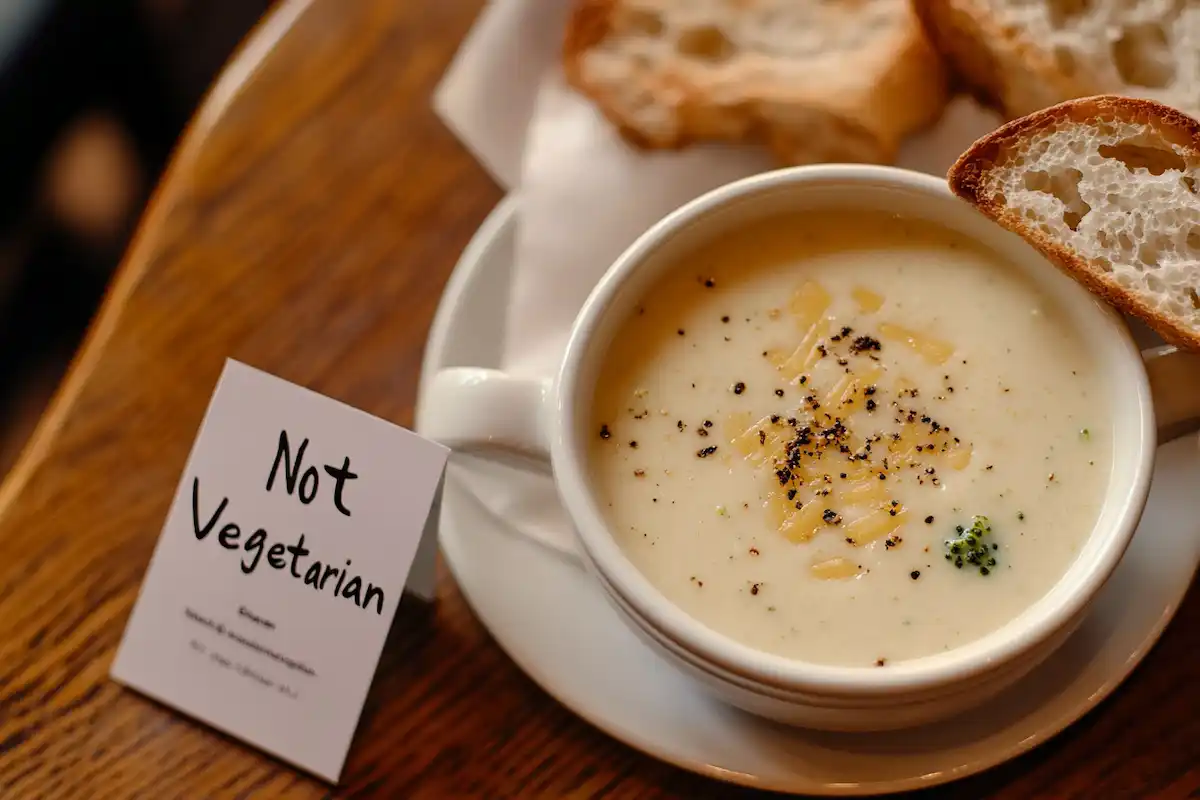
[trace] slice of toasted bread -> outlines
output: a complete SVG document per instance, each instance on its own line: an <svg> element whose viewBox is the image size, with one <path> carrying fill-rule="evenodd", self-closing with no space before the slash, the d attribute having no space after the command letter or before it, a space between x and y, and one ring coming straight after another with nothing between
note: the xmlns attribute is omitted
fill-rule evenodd
<svg viewBox="0 0 1200 800"><path fill-rule="evenodd" d="M936 120L948 96L943 67L906 0L577 0L564 43L564 67L569 83L592 99L629 140L645 148L677 148L699 140L765 141L785 164L831 161L889 162L903 136Z"/></svg>
<svg viewBox="0 0 1200 800"><path fill-rule="evenodd" d="M1200 350L1200 122L1154 101L1103 95L1070 101L1015 120L976 142L952 167L948 177L951 190L1006 228L1022 236L1073 277L1123 311L1142 318L1168 342Z"/></svg>
<svg viewBox="0 0 1200 800"><path fill-rule="evenodd" d="M914 8L934 43L978 97L1011 119L1026 115L1053 104L1080 97L1112 93L1154 99L1194 115L1200 112L1200 52L1196 44L1200 31L1200 6L1182 2L1143 3L1097 2L1090 0L912 0Z"/></svg>

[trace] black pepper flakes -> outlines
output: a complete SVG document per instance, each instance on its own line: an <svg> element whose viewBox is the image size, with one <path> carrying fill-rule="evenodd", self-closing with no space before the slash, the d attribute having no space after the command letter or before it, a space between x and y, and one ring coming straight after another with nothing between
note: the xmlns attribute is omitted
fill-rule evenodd
<svg viewBox="0 0 1200 800"><path fill-rule="evenodd" d="M822 515L823 521L831 525L839 525L842 521L842 517L838 513L831 509L825 509Z"/></svg>
<svg viewBox="0 0 1200 800"><path fill-rule="evenodd" d="M740 395L744 392L746 387L744 382L738 381L733 385L732 390L735 394Z"/></svg>
<svg viewBox="0 0 1200 800"><path fill-rule="evenodd" d="M633 473L635 477L639 478L644 477L645 473L644 469L635 469Z"/></svg>
<svg viewBox="0 0 1200 800"><path fill-rule="evenodd" d="M783 389L776 389L775 391L775 395L779 397L783 397L785 393Z"/></svg>
<svg viewBox="0 0 1200 800"><path fill-rule="evenodd" d="M715 453L718 448L715 444L704 448L696 452L697 457L702 458L706 458L711 454Z"/></svg>
<svg viewBox="0 0 1200 800"><path fill-rule="evenodd" d="M702 425L706 428L710 428L714 426L711 420L704 420Z"/></svg>
<svg viewBox="0 0 1200 800"><path fill-rule="evenodd" d="M730 317L727 315L725 315L721 317L721 322L723 323L727 323L730 321Z"/></svg>
<svg viewBox="0 0 1200 800"><path fill-rule="evenodd" d="M751 587L750 591L752 595L757 595L759 594L761 583L754 583Z"/></svg>
<svg viewBox="0 0 1200 800"><path fill-rule="evenodd" d="M680 336L684 336L686 331L682 328L681 328L677 330L677 334Z"/></svg>
<svg viewBox="0 0 1200 800"><path fill-rule="evenodd" d="M708 278L704 280L704 286L707 288L715 288L715 282L712 278Z"/></svg>
<svg viewBox="0 0 1200 800"><path fill-rule="evenodd" d="M599 431L599 435L601 439L606 440L611 437L611 432L607 424L602 424Z"/></svg>
<svg viewBox="0 0 1200 800"><path fill-rule="evenodd" d="M876 409L877 405L876 401L873 399L868 399L866 403L866 407L868 411L873 411Z"/></svg>
<svg viewBox="0 0 1200 800"><path fill-rule="evenodd" d="M882 667L886 666L887 660L886 658L878 658L875 662L875 667Z"/></svg>
<svg viewBox="0 0 1200 800"><path fill-rule="evenodd" d="M628 444L631 449L637 449L639 443L635 440L631 440Z"/></svg>
<svg viewBox="0 0 1200 800"><path fill-rule="evenodd" d="M929 515L924 520L926 524L933 524L934 520L934 516L933 515Z"/></svg>
<svg viewBox="0 0 1200 800"><path fill-rule="evenodd" d="M910 574L910 578L915 581L919 579L921 574L919 570L913 570Z"/></svg>
<svg viewBox="0 0 1200 800"><path fill-rule="evenodd" d="M878 340L870 336L860 336L853 341L850 347L851 352L856 354L873 351L881 351L881 345Z"/></svg>

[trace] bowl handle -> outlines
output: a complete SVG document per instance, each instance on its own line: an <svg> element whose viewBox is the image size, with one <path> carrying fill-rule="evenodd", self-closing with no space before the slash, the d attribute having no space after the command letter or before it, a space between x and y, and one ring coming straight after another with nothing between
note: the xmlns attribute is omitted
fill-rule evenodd
<svg viewBox="0 0 1200 800"><path fill-rule="evenodd" d="M451 448L456 453L467 453L546 472L550 470L549 450L555 398L552 383L548 379L519 377L494 369L458 367L438 371L424 390L420 433ZM582 568L585 562L581 547L570 526L510 524L510 528L525 538L562 556Z"/></svg>
<svg viewBox="0 0 1200 800"><path fill-rule="evenodd" d="M1200 429L1200 353L1182 350L1174 346L1167 345L1146 350L1142 352L1150 384L1157 422L1158 442L1163 443Z"/></svg>
<svg viewBox="0 0 1200 800"><path fill-rule="evenodd" d="M549 431L553 401L553 388L550 379L519 377L492 368L456 367L440 370L427 386L423 405L426 411L421 424L421 434L459 452L485 452L490 455L509 456L549 464Z"/></svg>

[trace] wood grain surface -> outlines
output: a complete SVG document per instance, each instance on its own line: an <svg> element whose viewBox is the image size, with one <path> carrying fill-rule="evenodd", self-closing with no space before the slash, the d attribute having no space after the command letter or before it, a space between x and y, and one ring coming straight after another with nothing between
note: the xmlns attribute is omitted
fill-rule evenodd
<svg viewBox="0 0 1200 800"><path fill-rule="evenodd" d="M478 10L480 1L314 0L285 3L253 35L226 71L188 131L84 347L28 449L0 492L0 798L142 797L152 798L377 796L386 797L747 797L753 795L655 762L574 718L519 672L476 622L444 569L434 610L404 604L389 640L340 787L335 790L112 683L106 675L204 407L226 355L237 358L398 423L410 425L422 347L438 296L459 252L502 193L429 111L430 92ZM1033 798L1200 797L1200 599L1194 591L1160 645L1122 690L1071 730L1023 759L927 796Z"/></svg>

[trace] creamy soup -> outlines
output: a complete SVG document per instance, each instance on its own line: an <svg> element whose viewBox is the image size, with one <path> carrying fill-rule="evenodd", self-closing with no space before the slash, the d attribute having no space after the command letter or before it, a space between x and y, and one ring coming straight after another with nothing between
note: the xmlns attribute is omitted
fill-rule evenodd
<svg viewBox="0 0 1200 800"><path fill-rule="evenodd" d="M1090 535L1105 491L1111 456L1111 420L1096 364L1063 312L1033 284L971 241L930 224L887 216L826 212L760 222L703 249L647 293L604 357L594 401L589 459L595 492L624 553L667 598L712 629L763 651L816 663L883 666L961 646L1011 621L1060 579Z"/></svg>

